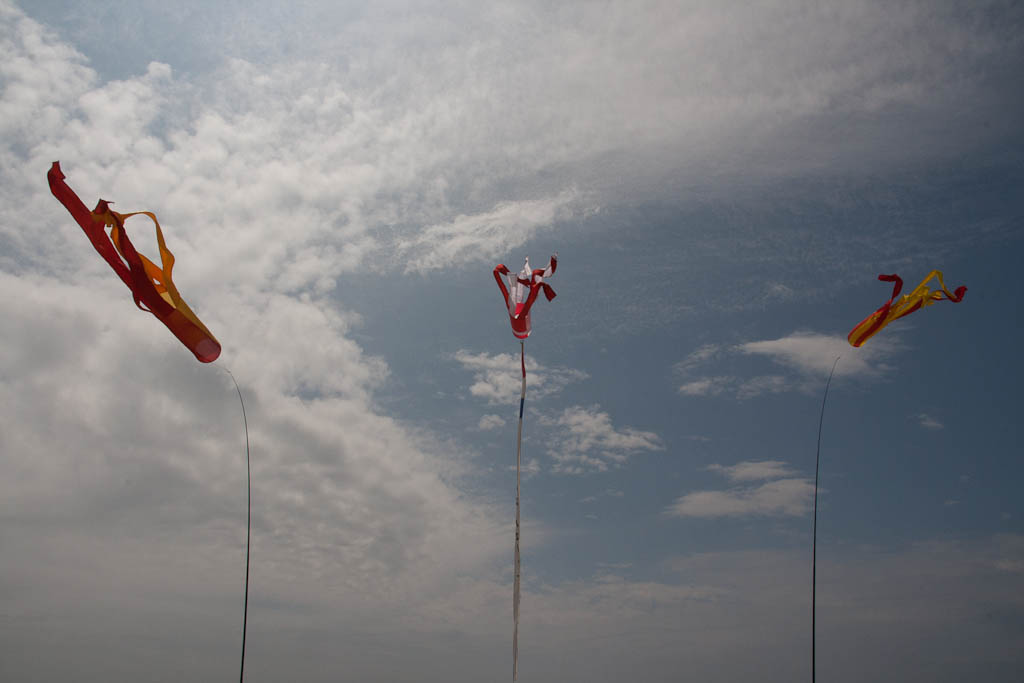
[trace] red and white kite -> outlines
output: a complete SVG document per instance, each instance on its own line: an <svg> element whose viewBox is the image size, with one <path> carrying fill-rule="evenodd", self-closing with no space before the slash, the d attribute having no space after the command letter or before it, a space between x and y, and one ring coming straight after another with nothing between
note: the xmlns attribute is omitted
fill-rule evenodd
<svg viewBox="0 0 1024 683"><path fill-rule="evenodd" d="M526 339L531 331L530 310L541 289L549 302L555 297L557 293L543 280L552 276L557 268L557 254L554 254L544 268L531 270L527 256L523 269L517 274L513 274L503 263L494 268L493 274L505 300L514 334L518 339ZM508 279L508 286L503 282L502 275Z"/></svg>
<svg viewBox="0 0 1024 683"><path fill-rule="evenodd" d="M516 486L513 609L514 628L513 639L513 681L517 680L518 670L518 632L521 576L520 567L520 477L523 410L525 401L526 381L524 341L531 333L530 311L541 289L549 301L555 298L555 291L543 280L553 275L557 267L557 253L543 269L531 269L528 258L519 274L514 274L502 263L494 268L493 274L504 298L514 335L521 341L521 371L522 377L516 455ZM503 280L502 276L508 279L508 287Z"/></svg>

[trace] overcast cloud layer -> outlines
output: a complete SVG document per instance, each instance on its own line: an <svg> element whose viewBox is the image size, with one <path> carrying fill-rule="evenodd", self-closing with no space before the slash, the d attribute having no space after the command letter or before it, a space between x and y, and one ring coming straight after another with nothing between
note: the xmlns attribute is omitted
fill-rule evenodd
<svg viewBox="0 0 1024 683"><path fill-rule="evenodd" d="M0 401L0 678L15 680L208 680L232 676L238 661L245 527L244 441L229 367L243 386L253 455L253 547L248 680L475 681L504 677L509 666L512 505L477 439L511 439L520 380L510 334L492 349L476 337L414 362L443 379L434 403L470 414L464 425L409 415L391 403L404 358L388 357L361 332L381 323L350 296L353 281L386 281L457 329L503 325L502 316L472 319L474 300L439 300L433 287L474 268L485 288L494 261L515 262L527 246L591 245L604 216L667 202L740 202L773 182L915 173L975 157L1004 162L1020 139L1021 10L1013 3L764 2L742 8L701 2L417 4L257 3L253 7L49 2L27 7L0 0ZM718 446L695 424L685 448L666 436L680 422L660 414L694 401L757 400L819 391L843 336L804 320L786 328L677 345L655 381L603 390L600 375L633 364L640 377L643 356L594 359L605 339L558 348L558 338L531 347L527 476L559 481L557 496L536 485L525 529L523 680L622 680L642 669L645 680L791 680L805 673L807 559L803 525L813 492L805 466L789 453L716 451L713 464L694 455ZM1008 679L1020 664L1024 540L989 528L962 540L915 539L894 550L846 546L824 560L823 677L857 681L915 672L923 680ZM46 188L45 172L56 159L87 206L101 196L121 211L156 211L177 259L176 284L226 349L215 367L198 366L152 316L142 314ZM654 291L664 272L619 275L611 252L601 264L561 267L558 299L540 304L565 316L566 329L627 330L686 307L721 308L681 294L636 304L621 292ZM637 505L598 565L557 559L585 529L551 511L564 498L587 508L585 521L613 525L626 504ZM840 361L835 378L859 387L883 382L904 346L896 337ZM711 524L773 524L771 541L688 547ZM714 247L811 255L800 233L781 230ZM903 411L913 429L942 435L951 413L924 405ZM779 283L758 294L758 306L794 300L793 289ZM141 252L156 252L147 224L127 224ZM630 301L622 318L603 318L605 296ZM681 460L691 465L685 482L652 469ZM594 274L591 291L573 291L571 267ZM674 488L662 495L626 488L638 480ZM967 639L978 670L952 654ZM640 220L627 238L642 245L647 225ZM695 247L709 236L690 226Z"/></svg>

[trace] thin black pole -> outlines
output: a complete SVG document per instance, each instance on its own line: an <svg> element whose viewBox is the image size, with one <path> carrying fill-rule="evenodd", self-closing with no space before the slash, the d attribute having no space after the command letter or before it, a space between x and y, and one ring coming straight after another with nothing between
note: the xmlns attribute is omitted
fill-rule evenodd
<svg viewBox="0 0 1024 683"><path fill-rule="evenodd" d="M526 384L525 357L524 342L521 340L521 369L522 373L521 396L519 411L519 419L517 433L516 466L515 530L513 615L514 619L513 650L513 681L517 681L518 671L518 635L521 573L520 566L520 479L521 443Z"/></svg>
<svg viewBox="0 0 1024 683"><path fill-rule="evenodd" d="M246 546L246 566L243 616L243 627L240 670L240 683L244 682L244 673L245 651L247 624L247 610L249 575L250 555L251 517L251 474L249 438L247 426L247 420L244 403L238 384L230 370L225 367L223 369L229 374L235 386L241 405L245 430L246 448L247 482L247 523Z"/></svg>
<svg viewBox="0 0 1024 683"><path fill-rule="evenodd" d="M815 683L816 671L816 536L820 450L822 429L824 413L831 380L840 357L836 357L827 381L820 414L817 440L814 497L813 531L812 538L812 683Z"/></svg>

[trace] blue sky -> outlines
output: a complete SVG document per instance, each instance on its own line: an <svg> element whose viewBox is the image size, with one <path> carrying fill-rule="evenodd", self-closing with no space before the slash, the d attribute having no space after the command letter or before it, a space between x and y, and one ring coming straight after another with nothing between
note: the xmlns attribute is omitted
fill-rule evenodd
<svg viewBox="0 0 1024 683"><path fill-rule="evenodd" d="M825 680L1016 680L1024 646L1024 508L1020 496L1018 263L1024 241L1021 9L1013 3L756 3L741 9L712 3L347 3L76 3L0 1L0 317L6 321L0 364L0 675L9 680L204 680L235 675L240 635L245 523L244 453L238 404L226 373L199 364L153 317L142 314L47 189L44 173L55 158L87 205L102 196L121 210L155 210L177 257L176 284L225 347L220 361L243 385L253 447L253 556L246 677L250 681L482 681L509 677L518 350L490 269L559 254L555 301L538 301L528 342L520 674L523 681L789 681L809 675L811 498L818 411L829 367L840 354L825 417L819 518L818 671ZM858 350L844 335L890 295L878 273L899 273L910 288L935 267L969 290L962 304L941 303L892 325ZM145 226L129 227L142 252L156 250Z"/></svg>

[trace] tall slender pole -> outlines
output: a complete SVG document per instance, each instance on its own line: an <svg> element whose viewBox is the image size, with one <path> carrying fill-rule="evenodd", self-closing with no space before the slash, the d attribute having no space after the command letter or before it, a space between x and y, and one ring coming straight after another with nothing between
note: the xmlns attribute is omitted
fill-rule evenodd
<svg viewBox="0 0 1024 683"><path fill-rule="evenodd" d="M816 671L816 537L818 490L821 436L825 406L831 381L836 366L840 357L836 357L825 388L819 420L816 454L815 483L814 490L814 506L812 542L812 683L815 683Z"/></svg>
<svg viewBox="0 0 1024 683"><path fill-rule="evenodd" d="M522 373L521 394L517 435L516 462L515 530L513 615L514 619L513 650L513 681L517 681L518 667L518 634L520 595L520 478L521 456L521 445L526 384L525 357L524 342L521 340L521 369Z"/></svg>
<svg viewBox="0 0 1024 683"><path fill-rule="evenodd" d="M247 477L247 508L246 563L244 597L242 642L240 672L240 683L244 682L244 669L247 623L247 606L249 577L250 555L251 511L251 478L250 457L249 438L247 426L247 420L244 403L238 384L233 375L226 367L221 366L230 376L235 386L240 401L245 429Z"/></svg>

